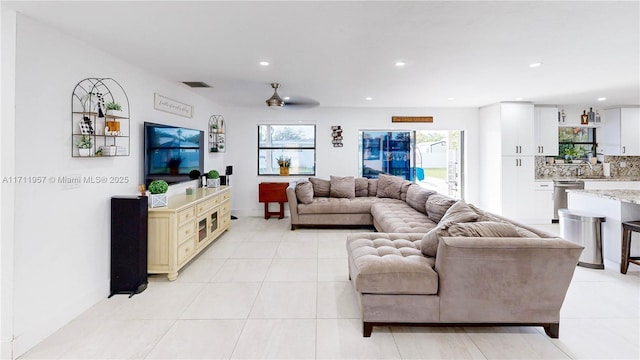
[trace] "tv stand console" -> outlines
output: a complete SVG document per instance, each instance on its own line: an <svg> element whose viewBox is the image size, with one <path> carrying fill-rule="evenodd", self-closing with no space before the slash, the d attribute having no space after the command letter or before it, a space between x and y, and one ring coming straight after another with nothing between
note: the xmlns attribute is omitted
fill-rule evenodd
<svg viewBox="0 0 640 360"><path fill-rule="evenodd" d="M168 206L148 209L148 265L147 269L149 274L166 274L170 281L177 280L178 271L216 239L225 231L229 229L231 224L230 207L231 192L229 186L223 186L216 188L198 188L190 195L182 194L169 197Z"/></svg>

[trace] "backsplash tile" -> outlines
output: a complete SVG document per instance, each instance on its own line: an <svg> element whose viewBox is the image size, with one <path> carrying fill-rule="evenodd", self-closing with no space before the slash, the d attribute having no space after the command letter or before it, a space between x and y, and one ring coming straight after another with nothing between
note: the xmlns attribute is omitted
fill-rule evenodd
<svg viewBox="0 0 640 360"><path fill-rule="evenodd" d="M567 177L576 176L578 167L582 169L587 176L603 176L603 166L599 163L592 166L591 170L587 164L558 164L548 165L546 156L535 156L535 175L536 179L560 177ZM604 163L610 163L611 173L611 177L640 177L640 156L604 156ZM622 168L621 164L627 165Z"/></svg>

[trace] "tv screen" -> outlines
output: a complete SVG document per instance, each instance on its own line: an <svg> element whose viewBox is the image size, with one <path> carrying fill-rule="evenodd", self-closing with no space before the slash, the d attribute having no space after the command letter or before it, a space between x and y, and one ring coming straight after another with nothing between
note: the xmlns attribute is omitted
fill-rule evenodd
<svg viewBox="0 0 640 360"><path fill-rule="evenodd" d="M203 174L204 164L204 131L199 130L145 122L144 126L145 146L145 181L147 185L154 179L163 179L170 184L192 180L189 176L192 170L197 170Z"/></svg>

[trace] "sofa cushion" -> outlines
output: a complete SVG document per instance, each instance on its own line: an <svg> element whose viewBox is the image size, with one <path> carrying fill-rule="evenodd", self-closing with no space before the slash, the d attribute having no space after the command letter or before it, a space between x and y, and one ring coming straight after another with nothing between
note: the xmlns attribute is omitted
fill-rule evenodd
<svg viewBox="0 0 640 360"><path fill-rule="evenodd" d="M356 178L355 181L355 196L358 197L362 197L369 196L368 189L369 184L368 179L364 178Z"/></svg>
<svg viewBox="0 0 640 360"><path fill-rule="evenodd" d="M425 189L416 184L414 184L408 188L407 192L406 203L416 210L426 215L426 201L430 195L436 194L436 192L432 190Z"/></svg>
<svg viewBox="0 0 640 360"><path fill-rule="evenodd" d="M440 220L439 224L443 224L448 225L458 223L474 222L478 220L479 216L466 202L460 200L455 203L448 209Z"/></svg>
<svg viewBox="0 0 640 360"><path fill-rule="evenodd" d="M378 179L368 179L368 196L375 196L377 195Z"/></svg>
<svg viewBox="0 0 640 360"><path fill-rule="evenodd" d="M371 214L371 207L375 202L383 200L375 197L357 197L353 199L324 197L315 197L310 204L298 204L298 215L309 214Z"/></svg>
<svg viewBox="0 0 640 360"><path fill-rule="evenodd" d="M344 177L330 176L330 197L339 198L348 198L350 199L355 198L355 181L353 176Z"/></svg>
<svg viewBox="0 0 640 360"><path fill-rule="evenodd" d="M411 185L413 185L412 181L404 180L403 181L401 185L400 198L400 200L405 201L406 201L407 195L408 190Z"/></svg>
<svg viewBox="0 0 640 360"><path fill-rule="evenodd" d="M313 177L309 178L309 180L312 183L314 192L314 197L329 197L330 195L330 181Z"/></svg>
<svg viewBox="0 0 640 360"><path fill-rule="evenodd" d="M379 199L380 201L371 206L371 213L379 231L389 233L426 233L437 225L427 217L427 215L416 210L403 201L392 199Z"/></svg>
<svg viewBox="0 0 640 360"><path fill-rule="evenodd" d="M450 224L440 224L435 228L430 231L422 237L421 248L422 253L428 256L437 256L437 250L439 242L442 237L475 237L479 238L484 237L523 237L515 225L507 222L499 221L480 221L478 222L473 222Z"/></svg>
<svg viewBox="0 0 640 360"><path fill-rule="evenodd" d="M379 174L377 187L377 191L376 196L381 198L385 198L400 199L402 185L405 179L395 176L383 174Z"/></svg>
<svg viewBox="0 0 640 360"><path fill-rule="evenodd" d="M556 237L551 234L546 234L542 232L536 233L511 222L503 218L501 218L484 210L480 209L472 204L468 204L471 209L479 215L478 221L488 221L503 222L511 224L515 226L518 232L521 237L529 238Z"/></svg>
<svg viewBox="0 0 640 360"><path fill-rule="evenodd" d="M441 219L449 208L454 204L457 200L441 194L434 194L429 196L426 203L426 212L429 218L436 223L439 223Z"/></svg>
<svg viewBox="0 0 640 360"><path fill-rule="evenodd" d="M465 237L520 237L520 236L515 226L511 224L503 222L485 221L481 222L452 224L448 228L449 236L456 237L460 236Z"/></svg>
<svg viewBox="0 0 640 360"><path fill-rule="evenodd" d="M313 200L314 194L313 187L312 183L306 180L302 180L297 183L295 188L296 196L299 202L305 204L310 204Z"/></svg>
<svg viewBox="0 0 640 360"><path fill-rule="evenodd" d="M364 234L352 234L347 239L347 250L349 255L350 271L355 284L356 291L361 293L382 294L425 294L430 295L437 294L438 288L438 275L433 269L434 259L423 256L415 242L405 239L390 240L389 234L379 233L366 233Z"/></svg>

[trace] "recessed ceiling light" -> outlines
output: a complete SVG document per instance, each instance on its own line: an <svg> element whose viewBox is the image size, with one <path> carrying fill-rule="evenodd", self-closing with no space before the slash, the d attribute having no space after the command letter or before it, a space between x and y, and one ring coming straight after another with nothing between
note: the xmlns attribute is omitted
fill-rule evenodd
<svg viewBox="0 0 640 360"><path fill-rule="evenodd" d="M283 100L290 100L290 97L289 96L285 96L284 98L283 96Z"/></svg>
<svg viewBox="0 0 640 360"><path fill-rule="evenodd" d="M398 67L402 67L406 65L407 64L403 61L397 61L396 63L395 61L395 66Z"/></svg>
<svg viewBox="0 0 640 360"><path fill-rule="evenodd" d="M447 100L452 101L456 98L453 97L449 97L448 99L447 97Z"/></svg>
<svg viewBox="0 0 640 360"><path fill-rule="evenodd" d="M529 66L531 68L536 68L542 66L542 62L533 62L535 63L530 63Z"/></svg>
<svg viewBox="0 0 640 360"><path fill-rule="evenodd" d="M522 97L518 97L514 99L517 101L521 101L524 99Z"/></svg>
<svg viewBox="0 0 640 360"><path fill-rule="evenodd" d="M259 65L264 66L269 66L270 63L267 61L261 61L260 60Z"/></svg>
<svg viewBox="0 0 640 360"><path fill-rule="evenodd" d="M596 99L598 100L596 101L605 101L608 99L605 97L600 97Z"/></svg>
<svg viewBox="0 0 640 360"><path fill-rule="evenodd" d="M366 97L365 100L370 101L374 98L371 97Z"/></svg>

